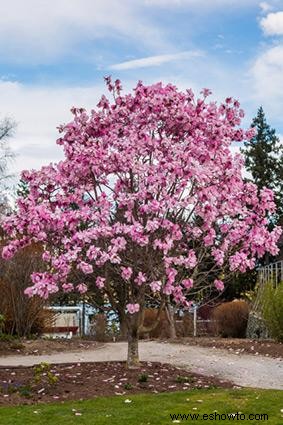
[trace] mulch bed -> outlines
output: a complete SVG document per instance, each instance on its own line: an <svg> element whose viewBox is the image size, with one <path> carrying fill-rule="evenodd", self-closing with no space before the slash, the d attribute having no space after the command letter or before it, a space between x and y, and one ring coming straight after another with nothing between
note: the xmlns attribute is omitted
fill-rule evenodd
<svg viewBox="0 0 283 425"><path fill-rule="evenodd" d="M185 370L167 364L143 362L140 369L128 370L124 362L105 362L101 363L85 363L50 365L45 366L49 371L49 380L47 371L40 374L40 380L34 383L35 367L0 368L0 406L40 403L71 400L78 400L92 398L99 396L127 396L138 393L155 393L193 390L199 388L231 388L234 384L216 378L193 374ZM54 379L54 375L58 380L54 383L49 383Z"/></svg>
<svg viewBox="0 0 283 425"><path fill-rule="evenodd" d="M0 341L0 358L9 355L44 355L59 352L67 352L86 350L98 348L102 344L98 342L90 339L73 338L69 340L65 339L48 339L41 338L33 340L24 340Z"/></svg>
<svg viewBox="0 0 283 425"><path fill-rule="evenodd" d="M237 355L244 354L262 355L267 357L278 358L283 359L283 343L275 342L271 340L258 340L230 338L221 338L198 337L194 338L181 338L173 341L177 343L182 343L190 345L196 345L205 347L209 347L217 349L225 349L232 353Z"/></svg>
<svg viewBox="0 0 283 425"><path fill-rule="evenodd" d="M268 357L279 358L283 358L283 343L279 343L271 340L257 340L230 338L209 337L185 337L174 340L164 340L173 343L183 343L191 345L196 345L218 349L225 349L236 354L245 354L262 355ZM46 339L14 341L6 342L0 341L0 356L15 355L42 355L60 352L80 351L98 348L104 344L90 339L74 338L70 340L56 340Z"/></svg>

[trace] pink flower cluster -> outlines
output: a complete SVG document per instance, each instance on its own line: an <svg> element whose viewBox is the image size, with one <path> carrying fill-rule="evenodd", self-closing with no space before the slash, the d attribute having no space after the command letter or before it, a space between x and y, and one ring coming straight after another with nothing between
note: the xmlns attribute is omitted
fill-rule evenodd
<svg viewBox="0 0 283 425"><path fill-rule="evenodd" d="M220 292L224 290L224 285L223 281L222 281L218 279L217 278L214 282L215 287L219 292L220 290Z"/></svg>
<svg viewBox="0 0 283 425"><path fill-rule="evenodd" d="M128 281L131 277L133 273L133 271L131 267L121 267L121 275L124 280Z"/></svg>
<svg viewBox="0 0 283 425"><path fill-rule="evenodd" d="M100 289L104 288L105 284L105 281L106 279L100 276L96 278L96 286Z"/></svg>
<svg viewBox="0 0 283 425"><path fill-rule="evenodd" d="M129 314L133 314L138 313L140 309L140 305L138 303L132 304L130 304L130 303L126 305L126 310Z"/></svg>

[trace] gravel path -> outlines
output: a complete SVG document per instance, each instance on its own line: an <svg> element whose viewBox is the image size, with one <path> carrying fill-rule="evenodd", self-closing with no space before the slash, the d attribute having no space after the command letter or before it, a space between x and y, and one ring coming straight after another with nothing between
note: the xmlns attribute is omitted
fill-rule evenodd
<svg viewBox="0 0 283 425"><path fill-rule="evenodd" d="M253 355L233 354L223 350L204 347L165 343L152 341L146 342L142 341L140 344L140 356L142 361L156 361L166 363L170 363L176 366L187 368L195 372L203 374L216 376L233 382L237 385L248 387L279 389L283 390L283 364L282 360ZM0 366L30 366L41 362L56 363L62 363L108 361L119 361L126 360L127 344L122 342L120 343L108 343L94 350L88 350L77 352L69 352L55 353L50 355L32 356L8 356L4 358L0 358Z"/></svg>

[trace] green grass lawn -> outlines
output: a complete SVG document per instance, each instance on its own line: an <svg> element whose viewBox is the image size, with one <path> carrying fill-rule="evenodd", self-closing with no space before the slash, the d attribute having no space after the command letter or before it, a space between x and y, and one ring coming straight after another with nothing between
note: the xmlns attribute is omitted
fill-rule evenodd
<svg viewBox="0 0 283 425"><path fill-rule="evenodd" d="M152 395L121 396L102 398L77 402L70 402L6 408L0 408L0 425L43 425L47 424L58 425L70 425L74 424L97 425L165 425L175 423L191 423L226 424L230 423L239 424L247 423L256 424L283 425L283 391L244 389L232 390L210 389L208 390L194 390L180 393L167 393ZM216 419L180 420L180 416L174 423L169 414L211 414L215 411L219 414L228 414L240 412L244 414L268 414L268 420L246 420L228 419L222 420ZM132 402L125 402L128 398Z"/></svg>

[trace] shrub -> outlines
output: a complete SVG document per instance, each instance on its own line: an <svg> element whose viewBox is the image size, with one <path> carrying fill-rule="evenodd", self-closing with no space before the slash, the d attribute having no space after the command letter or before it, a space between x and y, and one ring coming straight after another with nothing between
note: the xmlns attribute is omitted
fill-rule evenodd
<svg viewBox="0 0 283 425"><path fill-rule="evenodd" d="M147 338L171 338L172 334L170 331L170 326L165 310L161 311L159 322L156 324L157 317L158 313L158 309L154 308L147 308L144 313L144 317L143 324L144 327L150 329L148 332L140 331L140 339ZM174 317L174 325L177 337L185 337L193 335L193 322L192 315L186 311L181 320L176 320L176 317Z"/></svg>
<svg viewBox="0 0 283 425"><path fill-rule="evenodd" d="M51 386L55 385L58 381L58 377L52 372L50 363L43 362L38 365L34 366L33 371L34 371L34 375L33 380L35 384L40 384L42 387L46 384Z"/></svg>
<svg viewBox="0 0 283 425"><path fill-rule="evenodd" d="M216 329L216 333L224 337L244 338L245 337L248 319L249 313L249 305L244 301L238 300L221 304L215 308L212 315L215 322Z"/></svg>
<svg viewBox="0 0 283 425"><path fill-rule="evenodd" d="M192 336L193 334L193 317L191 313L185 312L185 313L182 319L182 329L183 331L181 335L179 336L185 337Z"/></svg>
<svg viewBox="0 0 283 425"><path fill-rule="evenodd" d="M264 288L262 294L262 315L266 322L268 329L270 333L273 338L279 341L283 341L283 283L281 283L276 287L271 283L267 283Z"/></svg>
<svg viewBox="0 0 283 425"><path fill-rule="evenodd" d="M170 336L169 329L168 331L169 325L165 311L161 311L160 319L157 325L154 328L154 325L156 322L157 317L158 313L158 309L152 308L146 308L144 314L143 326L146 328L153 328L148 332L140 332L140 338L147 338L145 337L154 338L169 338Z"/></svg>
<svg viewBox="0 0 283 425"><path fill-rule="evenodd" d="M1 325L3 333L15 335L22 337L26 337L32 334L40 334L46 325L45 323L47 316L51 316L44 308L46 301L38 297L29 298L24 294L24 290L32 284L30 277L31 273L42 265L42 248L37 245L31 245L16 254L14 258L8 261L0 259L1 274L0 279L0 289L1 293L0 304L0 314L4 316L4 323Z"/></svg>

